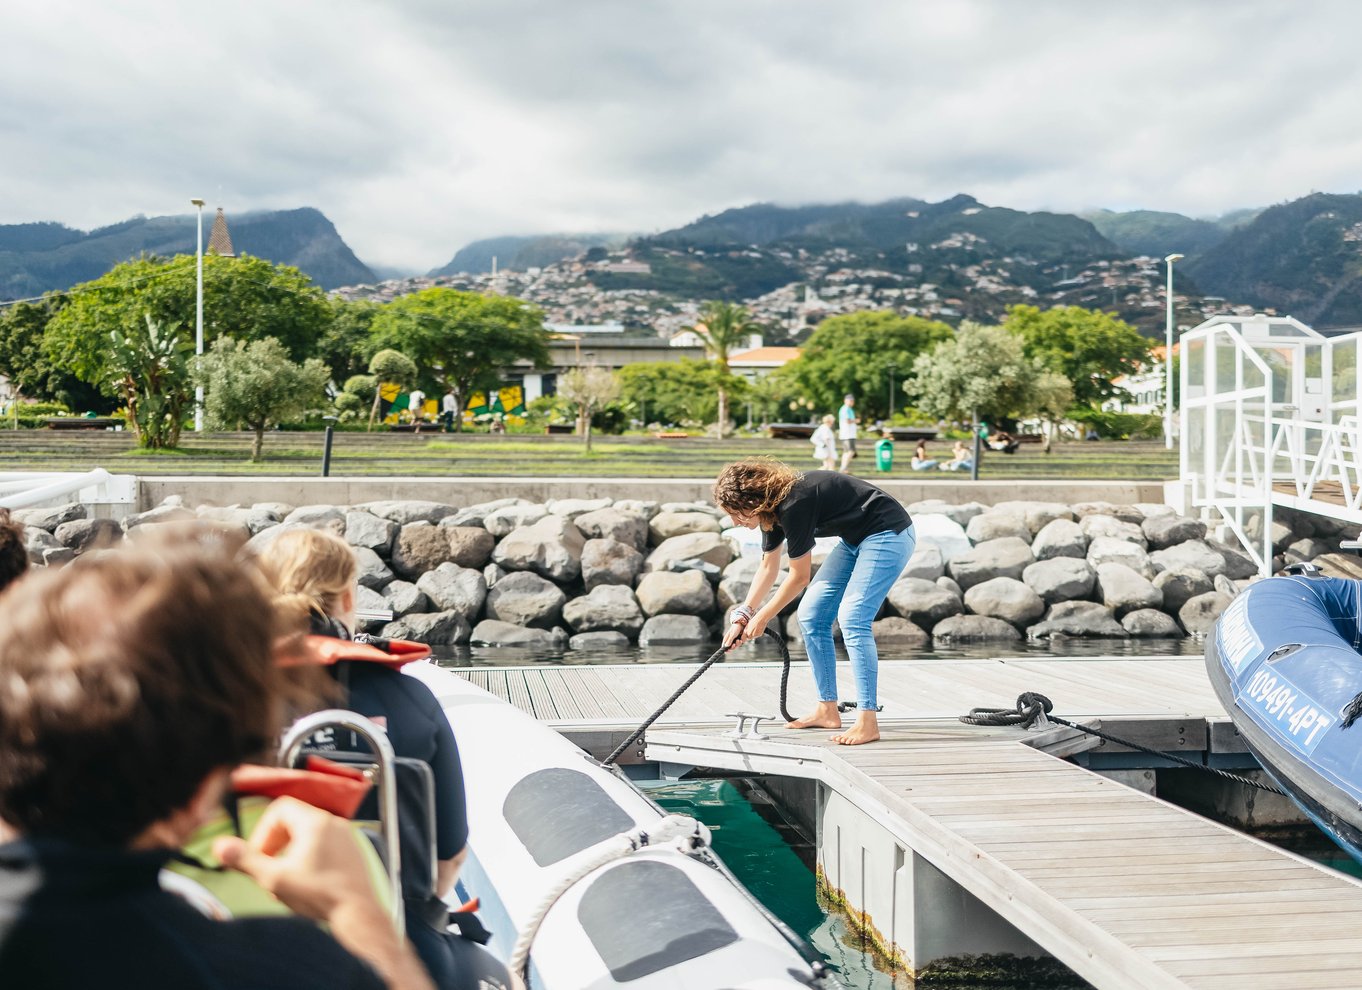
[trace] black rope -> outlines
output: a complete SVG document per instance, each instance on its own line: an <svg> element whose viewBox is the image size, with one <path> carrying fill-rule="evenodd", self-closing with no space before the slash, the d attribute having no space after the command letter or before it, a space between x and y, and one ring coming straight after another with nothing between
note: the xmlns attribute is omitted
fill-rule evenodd
<svg viewBox="0 0 1362 990"><path fill-rule="evenodd" d="M1176 764L1205 772L1270 793L1285 794L1279 788L1239 775L1144 746L1136 742L1118 737L1097 729L1070 721L1051 714L1054 705L1046 696L1034 692L1026 692L1019 696L1015 709L977 708L971 709L970 714L958 717L964 723L985 726L1012 726L1029 727L1042 718L1113 743L1166 759Z"/></svg>
<svg viewBox="0 0 1362 990"><path fill-rule="evenodd" d="M657 709L605 758L600 766L607 767L612 766L622 753L642 736L646 731L694 682L727 653L730 647L722 645Z"/></svg>

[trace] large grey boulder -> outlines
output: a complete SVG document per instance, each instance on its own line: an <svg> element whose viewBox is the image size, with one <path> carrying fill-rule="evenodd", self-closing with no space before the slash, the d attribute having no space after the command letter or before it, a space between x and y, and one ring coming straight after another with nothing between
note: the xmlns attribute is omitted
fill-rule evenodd
<svg viewBox="0 0 1362 990"><path fill-rule="evenodd" d="M252 504L251 509L255 511L273 516L275 520L281 522L296 508L288 503L273 501L271 502L261 502Z"/></svg>
<svg viewBox="0 0 1362 990"><path fill-rule="evenodd" d="M720 533L721 529L718 519L706 512L694 511L661 511L648 522L650 539L653 544L658 545L673 537L693 533Z"/></svg>
<svg viewBox="0 0 1362 990"><path fill-rule="evenodd" d="M283 516L260 505L254 505L243 510L244 514L243 519L252 536L281 522Z"/></svg>
<svg viewBox="0 0 1362 990"><path fill-rule="evenodd" d="M892 647L900 649L922 649L930 644L931 638L929 634L910 620L895 615L872 622L872 636L879 647Z"/></svg>
<svg viewBox="0 0 1362 990"><path fill-rule="evenodd" d="M570 637L568 645L571 650L591 651L596 650L612 650L628 648L630 644L629 638L622 633L613 631L601 631L595 632L578 633Z"/></svg>
<svg viewBox="0 0 1362 990"><path fill-rule="evenodd" d="M987 511L988 507L978 502L972 502L960 504L946 502L939 499L931 499L912 503L906 507L911 517L915 518L920 515L937 514L946 516L963 528L975 517Z"/></svg>
<svg viewBox="0 0 1362 990"><path fill-rule="evenodd" d="M144 525L171 522L184 522L198 518L193 512L179 505L163 504L146 511L125 516L122 521L123 528L127 532ZM54 523L41 527L52 530L61 522L70 521L66 518L58 518ZM70 518L84 518L83 514ZM84 507L80 505L79 509L84 513ZM35 523L25 522L27 526Z"/></svg>
<svg viewBox="0 0 1362 990"><path fill-rule="evenodd" d="M649 530L647 517L642 513L613 506L585 513L577 516L573 522L587 539L612 539L632 546L641 552L647 549Z"/></svg>
<svg viewBox="0 0 1362 990"><path fill-rule="evenodd" d="M1232 600L1230 596L1217 591L1196 596L1185 603L1178 613L1178 619L1188 634L1196 636L1206 635L1214 628L1215 622Z"/></svg>
<svg viewBox="0 0 1362 990"><path fill-rule="evenodd" d="M932 631L933 642L937 644L956 644L966 642L1014 642L1021 639L1021 633L1011 624L995 617L979 615L957 615L945 619L936 625Z"/></svg>
<svg viewBox="0 0 1362 990"><path fill-rule="evenodd" d="M1118 504L1102 501L1079 502L1070 506L1071 510L1080 521L1088 516L1097 515L1109 516L1139 526L1145 517L1143 512L1137 505Z"/></svg>
<svg viewBox="0 0 1362 990"><path fill-rule="evenodd" d="M465 507L439 521L439 525L468 526L483 526L486 516L499 509L513 505L530 504L528 500L517 498L502 498Z"/></svg>
<svg viewBox="0 0 1362 990"><path fill-rule="evenodd" d="M415 522L401 526L391 556L391 564L395 572L406 579L413 580L445 563L453 563L454 554L444 529L426 522Z"/></svg>
<svg viewBox="0 0 1362 990"><path fill-rule="evenodd" d="M483 567L484 579L489 589L495 586L498 581L509 573L498 565L490 562Z"/></svg>
<svg viewBox="0 0 1362 990"><path fill-rule="evenodd" d="M567 599L565 593L554 583L532 572L519 571L509 573L500 579L488 590L485 601L485 613L487 617L518 625L551 628L559 622Z"/></svg>
<svg viewBox="0 0 1362 990"><path fill-rule="evenodd" d="M1104 515L1088 515L1079 521L1080 530L1092 541L1101 538L1118 540L1135 544L1142 549L1146 549L1147 541L1139 524Z"/></svg>
<svg viewBox="0 0 1362 990"><path fill-rule="evenodd" d="M73 550L78 555L88 550L106 548L122 542L124 533L120 523L111 519L97 518L73 520L59 524L55 529L53 534L57 541Z"/></svg>
<svg viewBox="0 0 1362 990"><path fill-rule="evenodd" d="M890 609L900 616L929 631L939 622L951 616L960 614L965 610L961 596L941 587L934 582L916 578L900 578L890 589L887 598Z"/></svg>
<svg viewBox="0 0 1362 990"><path fill-rule="evenodd" d="M47 549L42 552L42 565L48 567L54 567L66 564L75 559L75 551L68 547L61 546L51 549Z"/></svg>
<svg viewBox="0 0 1362 990"><path fill-rule="evenodd" d="M444 526L443 524L436 528L445 535L450 547L450 560L462 567L475 568L485 567L491 559L497 540L485 528L474 526Z"/></svg>
<svg viewBox="0 0 1362 990"><path fill-rule="evenodd" d="M385 558L390 556L399 528L396 523L363 511L353 510L345 513L345 526L344 537L347 543L355 547L366 548Z"/></svg>
<svg viewBox="0 0 1362 990"><path fill-rule="evenodd" d="M353 548L353 552L358 568L358 583L363 587L376 590L381 589L393 580L395 574L374 550L362 546Z"/></svg>
<svg viewBox="0 0 1362 990"><path fill-rule="evenodd" d="M1010 577L1020 579L1026 567L1036 561L1027 542L1017 537L1006 537L976 545L969 551L958 555L948 562L947 571L950 577L966 590L975 585L996 577Z"/></svg>
<svg viewBox="0 0 1362 990"><path fill-rule="evenodd" d="M1153 583L1163 593L1163 601L1161 607L1171 613L1177 613L1189 599L1215 590L1212 579L1199 569L1194 568L1174 567L1155 575Z"/></svg>
<svg viewBox="0 0 1362 990"><path fill-rule="evenodd" d="M415 522L426 522L434 524L457 511L454 507L444 503L425 500L388 500L364 503L353 507L403 526Z"/></svg>
<svg viewBox="0 0 1362 990"><path fill-rule="evenodd" d="M1096 579L1096 572L1085 560L1062 556L1039 561L1027 567L1023 573L1022 580L1048 605L1068 601L1087 599L1092 593Z"/></svg>
<svg viewBox="0 0 1362 990"><path fill-rule="evenodd" d="M1212 539L1207 539L1206 543L1213 550L1221 555L1225 562L1223 574L1233 580L1241 580L1256 577L1259 573L1258 566L1248 554L1240 547Z"/></svg>
<svg viewBox="0 0 1362 990"><path fill-rule="evenodd" d="M520 647L536 649L552 649L560 642L550 630L535 628L526 628L495 619L486 619L479 622L473 627L470 638L470 644L498 647Z"/></svg>
<svg viewBox="0 0 1362 990"><path fill-rule="evenodd" d="M1038 561L1060 557L1085 558L1089 543L1089 538L1082 530L1079 524L1069 519L1060 518L1051 521L1037 533L1031 544L1032 552Z"/></svg>
<svg viewBox="0 0 1362 990"><path fill-rule="evenodd" d="M717 533L701 532L671 537L655 548L645 559L645 571L668 570L672 562L695 558L703 560L722 568L729 564L735 556L732 545Z"/></svg>
<svg viewBox="0 0 1362 990"><path fill-rule="evenodd" d="M393 580L383 588L383 596L388 606L394 613L395 617L401 617L410 614L430 611L430 601L415 584L400 580Z"/></svg>
<svg viewBox="0 0 1362 990"><path fill-rule="evenodd" d="M357 612L370 612L390 609L383 595L373 589L360 585L356 591L355 606ZM386 620L367 620L362 618L357 620L357 625L360 630L366 632L374 632L382 628L386 624Z"/></svg>
<svg viewBox="0 0 1362 990"><path fill-rule="evenodd" d="M581 556L585 541L580 532L572 522L560 516L548 515L531 525L517 529L501 539L493 551L492 559L506 570L532 570L559 583L567 583L579 577L581 572Z"/></svg>
<svg viewBox="0 0 1362 990"><path fill-rule="evenodd" d="M998 512L991 510L971 519L966 527L966 536L975 545L1002 538L1015 537L1028 544L1032 541L1033 535L1022 515L1016 513Z"/></svg>
<svg viewBox="0 0 1362 990"><path fill-rule="evenodd" d="M404 639L424 643L433 647L467 644L471 631L469 621L457 612L446 611L426 614L416 613L406 615L384 626L381 632L383 638Z"/></svg>
<svg viewBox="0 0 1362 990"><path fill-rule="evenodd" d="M1045 604L1039 595L1024 583L1014 578L999 577L975 585L966 590L964 602L967 608L975 614L996 617L1022 628L1045 613Z"/></svg>
<svg viewBox="0 0 1362 990"><path fill-rule="evenodd" d="M612 630L634 637L643 626L645 617L631 588L615 585L601 585L591 590L588 594L569 601L563 606L563 619L573 632L584 632Z"/></svg>
<svg viewBox="0 0 1362 990"><path fill-rule="evenodd" d="M1212 577L1225 572L1225 558L1202 540L1189 540L1163 549L1154 551L1149 554L1150 562L1157 570L1193 567Z"/></svg>
<svg viewBox="0 0 1362 990"><path fill-rule="evenodd" d="M1144 638L1158 638L1183 637L1183 631L1174 618L1162 611L1154 609L1141 609L1126 614L1121 620L1121 624L1130 636Z"/></svg>
<svg viewBox="0 0 1362 990"><path fill-rule="evenodd" d="M1297 537L1293 528L1277 516L1272 521L1269 532L1270 539L1275 553L1282 553ZM1260 545L1263 537L1263 517L1259 515L1253 515L1246 520L1244 528L1245 535L1255 544Z"/></svg>
<svg viewBox="0 0 1362 990"><path fill-rule="evenodd" d="M1147 578L1122 563L1108 562L1097 566L1097 592L1103 604L1114 611L1118 617L1142 608L1160 608L1163 603L1162 591Z"/></svg>
<svg viewBox="0 0 1362 990"><path fill-rule="evenodd" d="M1143 521L1141 528L1148 542L1148 547L1153 550L1161 550L1191 540L1202 540L1206 534L1206 524L1199 520L1174 514L1148 517Z"/></svg>
<svg viewBox="0 0 1362 990"><path fill-rule="evenodd" d="M1127 635L1125 628L1117 622L1110 609L1098 603L1073 601L1057 603L1048 610L1043 621L1026 629L1028 639L1041 640L1057 637L1080 637L1121 638Z"/></svg>
<svg viewBox="0 0 1362 990"><path fill-rule="evenodd" d="M552 499L544 504L550 514L558 515L573 521L585 514L605 509L610 506L611 500L606 496L593 499L572 498Z"/></svg>
<svg viewBox="0 0 1362 990"><path fill-rule="evenodd" d="M533 525L548 516L547 508L539 504L529 503L527 504L513 504L494 510L483 517L482 524L494 537L501 538L517 529Z"/></svg>
<svg viewBox="0 0 1362 990"><path fill-rule="evenodd" d="M1152 578L1156 572L1146 551L1138 544L1111 537L1099 536L1091 540L1086 558L1089 564L1096 568L1108 563L1119 563L1124 565L1147 578Z"/></svg>
<svg viewBox="0 0 1362 990"><path fill-rule="evenodd" d="M1232 599L1239 593L1240 589L1237 583L1221 574L1216 576L1213 580L1214 590L1221 592L1227 595ZM1165 600L1165 609L1168 603Z"/></svg>
<svg viewBox="0 0 1362 990"><path fill-rule="evenodd" d="M943 556L939 548L928 545L920 545L915 548L914 553L902 572L901 577L910 577L930 581L934 581L945 574L945 564Z"/></svg>
<svg viewBox="0 0 1362 990"><path fill-rule="evenodd" d="M1063 503L1019 500L998 502L990 511L1015 514L1021 517L1032 534L1037 534L1052 521L1059 520L1074 521L1074 515L1071 509Z"/></svg>
<svg viewBox="0 0 1362 990"><path fill-rule="evenodd" d="M56 507L44 507L12 510L11 516L13 520L24 525L42 529L51 532L64 523L89 517L87 507L81 503L69 503ZM139 515L157 512L153 509ZM156 507L159 508L176 508L174 507Z"/></svg>
<svg viewBox="0 0 1362 990"><path fill-rule="evenodd" d="M954 595L963 602L963 596L964 592L960 585L951 578L943 575L933 583L940 588L949 592Z"/></svg>
<svg viewBox="0 0 1362 990"><path fill-rule="evenodd" d="M297 507L283 519L283 524L329 531L343 538L346 526L346 513L344 509L330 504L315 504Z"/></svg>
<svg viewBox="0 0 1362 990"><path fill-rule="evenodd" d="M656 571L643 575L636 590L636 597L646 616L654 616L666 613L702 616L714 614L716 606L714 591L702 573L697 571L673 572Z"/></svg>
<svg viewBox="0 0 1362 990"><path fill-rule="evenodd" d="M44 555L46 551L60 549L64 546L52 533L43 528L26 525L24 531L25 544L30 563L36 565L44 564Z"/></svg>
<svg viewBox="0 0 1362 990"><path fill-rule="evenodd" d="M623 510L635 512L645 517L645 519L650 519L660 511L659 503L655 500L637 499L617 499L612 507Z"/></svg>
<svg viewBox="0 0 1362 990"><path fill-rule="evenodd" d="M1334 551L1334 544L1326 540L1313 537L1306 537L1293 542L1286 550L1284 555L1289 562L1311 561L1320 556Z"/></svg>
<svg viewBox="0 0 1362 990"><path fill-rule="evenodd" d="M446 562L419 578L415 585L442 611L454 612L471 621L479 615L487 595L485 579L480 571Z"/></svg>
<svg viewBox="0 0 1362 990"><path fill-rule="evenodd" d="M708 642L711 637L710 630L703 620L694 615L670 614L661 614L649 618L642 627L638 639L641 647L680 645L692 645Z"/></svg>
<svg viewBox="0 0 1362 990"><path fill-rule="evenodd" d="M601 584L618 584L632 587L643 566L644 556L633 544L609 538L586 539L581 556L581 575L587 591Z"/></svg>

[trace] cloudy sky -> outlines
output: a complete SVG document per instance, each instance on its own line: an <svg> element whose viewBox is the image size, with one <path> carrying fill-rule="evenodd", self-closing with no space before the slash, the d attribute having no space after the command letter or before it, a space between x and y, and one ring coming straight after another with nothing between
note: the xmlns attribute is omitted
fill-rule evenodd
<svg viewBox="0 0 1362 990"><path fill-rule="evenodd" d="M512 233L660 230L751 201L798 203L914 196L934 200L965 191L990 204L1026 209L1153 208L1203 215L1291 199L1312 191L1361 190L1362 4L1329 0L1188 0L1136 3L1113 0L688 0L240 0L216 5L169 0L7 2L0 23L0 224L53 219L86 229L129 217L187 212L192 195L232 211L312 205L324 210L363 261L419 271L442 264L471 239Z"/></svg>

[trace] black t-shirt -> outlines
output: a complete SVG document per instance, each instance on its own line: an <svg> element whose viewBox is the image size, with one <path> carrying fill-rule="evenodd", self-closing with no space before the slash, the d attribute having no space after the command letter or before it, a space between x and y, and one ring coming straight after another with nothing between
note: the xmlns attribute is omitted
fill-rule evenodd
<svg viewBox="0 0 1362 990"><path fill-rule="evenodd" d="M457 745L447 718L430 689L421 681L378 663L363 661L340 661L334 668L337 678L349 693L346 707L366 717L383 719L388 737L397 756L422 760L429 765L434 776L436 801L435 811L437 857L442 860L451 858L464 848L468 837L468 829L463 778ZM368 746L352 733L338 732L336 742L338 750L367 751Z"/></svg>
<svg viewBox="0 0 1362 990"><path fill-rule="evenodd" d="M77 987L189 990L384 990L380 978L314 923L304 918L261 918L220 921L210 920L177 896L160 890L156 877L169 851L139 852L92 849L50 839L25 839L0 845L0 986L38 990L67 990Z"/></svg>
<svg viewBox="0 0 1362 990"><path fill-rule="evenodd" d="M854 546L869 536L884 531L901 532L911 526L911 519L900 503L882 490L856 477L830 471L817 470L803 474L776 510L777 524L763 533L763 552L775 551L784 541L790 560L802 557L813 549L815 537L837 536Z"/></svg>

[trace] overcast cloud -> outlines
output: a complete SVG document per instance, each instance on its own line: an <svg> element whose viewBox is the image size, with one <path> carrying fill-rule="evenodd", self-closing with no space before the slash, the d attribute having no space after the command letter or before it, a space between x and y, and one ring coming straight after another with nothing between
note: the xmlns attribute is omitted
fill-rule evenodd
<svg viewBox="0 0 1362 990"><path fill-rule="evenodd" d="M469 240L502 234L568 231L653 231L753 201L802 203L912 196L935 200L965 191L992 205L1024 209L1149 208L1205 215L1292 199L1314 190L1353 192L1362 187L1360 4L1327 0L1195 0L1141 4L1087 0L619 0L545 0L472 4L445 0L239 0L224 5L167 1L7 3L0 24L0 224L53 219L86 229L134 216L187 212L195 194L232 212L311 205L324 210L363 261L422 270L442 264Z"/></svg>

